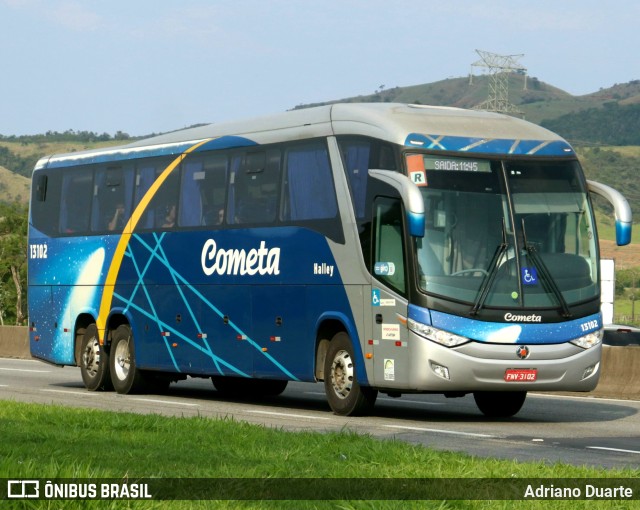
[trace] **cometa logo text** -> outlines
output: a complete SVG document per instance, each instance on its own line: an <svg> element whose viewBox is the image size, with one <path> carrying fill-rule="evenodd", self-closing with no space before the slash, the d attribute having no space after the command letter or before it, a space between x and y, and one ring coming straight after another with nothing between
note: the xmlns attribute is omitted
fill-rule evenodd
<svg viewBox="0 0 640 510"><path fill-rule="evenodd" d="M517 315L510 313L506 313L504 316L504 320L508 322L536 322L538 323L542 322L542 316L534 314L526 315Z"/></svg>
<svg viewBox="0 0 640 510"><path fill-rule="evenodd" d="M280 248L273 248L267 249L265 241L261 241L258 249L254 248L248 251L235 249L218 249L216 243L213 239L209 239L204 243L201 255L201 263L203 272L209 277L215 273L222 275L279 275L279 270Z"/></svg>

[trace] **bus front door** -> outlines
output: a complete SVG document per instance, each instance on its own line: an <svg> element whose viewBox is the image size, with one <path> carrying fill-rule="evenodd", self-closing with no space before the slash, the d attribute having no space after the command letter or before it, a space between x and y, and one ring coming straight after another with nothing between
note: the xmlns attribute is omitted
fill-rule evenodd
<svg viewBox="0 0 640 510"><path fill-rule="evenodd" d="M374 379L376 387L387 387L404 386L408 381L408 370L410 361L408 344L407 315L407 301L382 287L378 287L374 285L372 289L371 303L374 323L373 328Z"/></svg>

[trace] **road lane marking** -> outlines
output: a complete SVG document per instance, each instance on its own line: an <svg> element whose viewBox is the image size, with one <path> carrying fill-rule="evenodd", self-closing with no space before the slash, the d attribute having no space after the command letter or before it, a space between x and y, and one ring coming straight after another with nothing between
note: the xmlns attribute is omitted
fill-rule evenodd
<svg viewBox="0 0 640 510"><path fill-rule="evenodd" d="M377 400L382 401L398 403L413 404L432 406L440 406L447 405L446 403L438 402L430 402L410 400L406 400L399 398L394 398L388 397L390 398L380 398Z"/></svg>
<svg viewBox="0 0 640 510"><path fill-rule="evenodd" d="M626 453L640 454L640 451L624 449L613 448L607 447L589 446L585 447L588 449L592 449L610 451Z"/></svg>
<svg viewBox="0 0 640 510"><path fill-rule="evenodd" d="M540 393L536 394L530 393L526 398L551 398L558 399L581 400L587 400L591 402L611 402L629 404L637 404L639 400L635 399L624 399L606 398L588 394L584 396L568 395L545 393Z"/></svg>
<svg viewBox="0 0 640 510"><path fill-rule="evenodd" d="M255 410L246 410L245 412L257 414L269 415L273 416L295 418L301 418L311 420L330 420L330 418L324 417L295 414L276 412L265 411Z"/></svg>
<svg viewBox="0 0 640 510"><path fill-rule="evenodd" d="M36 363L40 364L44 363L40 360L36 359L29 359L9 358L0 358L3 362L27 363Z"/></svg>
<svg viewBox="0 0 640 510"><path fill-rule="evenodd" d="M458 435L467 437L490 438L496 438L496 436L487 434L473 433L455 431L439 429L433 429L427 428L406 426L396 425L384 425L384 427L396 429L408 430L412 431L437 433L453 435Z"/></svg>
<svg viewBox="0 0 640 510"><path fill-rule="evenodd" d="M381 398L378 398L378 401L394 402L399 403L416 404L423 405L438 406L447 405L446 403L426 402L422 401L408 400L398 398L385 397ZM310 395L326 396L326 393L322 392L307 391L303 393Z"/></svg>
<svg viewBox="0 0 640 510"><path fill-rule="evenodd" d="M130 398L133 400L152 403L156 403L174 405L178 405L194 407L200 407L200 404L181 402L163 400L159 399L137 398Z"/></svg>
<svg viewBox="0 0 640 510"><path fill-rule="evenodd" d="M46 392L57 393L66 394L87 395L91 394L87 391L81 391L65 390L45 389L41 389L41 391Z"/></svg>
<svg viewBox="0 0 640 510"><path fill-rule="evenodd" d="M52 371L48 370L40 370L26 369L10 368L0 367L0 370L7 371L25 372L38 373L49 373Z"/></svg>

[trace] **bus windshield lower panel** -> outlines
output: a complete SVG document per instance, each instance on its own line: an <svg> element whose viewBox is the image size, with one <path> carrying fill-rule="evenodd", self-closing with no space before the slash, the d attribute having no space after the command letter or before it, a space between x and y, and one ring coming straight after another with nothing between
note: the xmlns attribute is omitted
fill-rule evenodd
<svg viewBox="0 0 640 510"><path fill-rule="evenodd" d="M420 288L426 293L480 307L562 308L598 297L598 256L593 216L580 168L576 162L492 161L421 155L424 162L425 182L421 189L424 197L426 217L425 237L416 240Z"/></svg>

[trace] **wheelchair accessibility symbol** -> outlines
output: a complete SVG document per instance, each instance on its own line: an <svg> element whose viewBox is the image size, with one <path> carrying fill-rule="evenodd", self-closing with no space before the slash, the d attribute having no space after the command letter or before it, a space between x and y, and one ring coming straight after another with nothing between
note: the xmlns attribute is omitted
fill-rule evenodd
<svg viewBox="0 0 640 510"><path fill-rule="evenodd" d="M528 268L524 266L521 270L522 283L525 285L535 285L538 281L536 268L532 267Z"/></svg>
<svg viewBox="0 0 640 510"><path fill-rule="evenodd" d="M380 306L380 290L378 289L373 289L372 292L372 306Z"/></svg>

